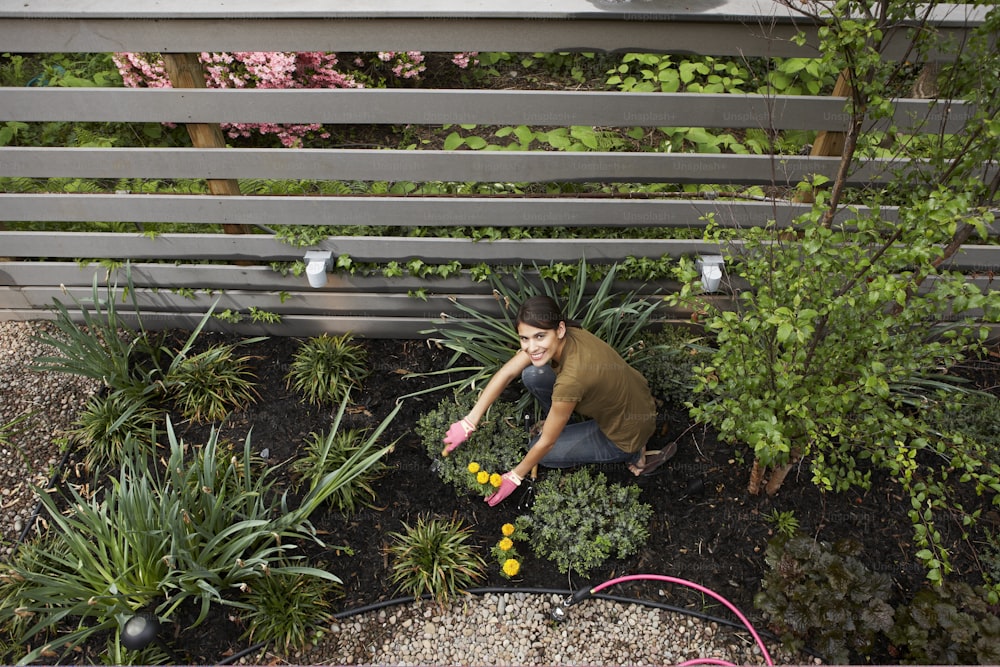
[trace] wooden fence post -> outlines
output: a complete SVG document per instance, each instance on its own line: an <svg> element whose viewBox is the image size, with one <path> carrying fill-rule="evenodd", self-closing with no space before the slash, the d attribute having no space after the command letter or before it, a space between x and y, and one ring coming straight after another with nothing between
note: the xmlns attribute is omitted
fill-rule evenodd
<svg viewBox="0 0 1000 667"><path fill-rule="evenodd" d="M822 130L817 135L810 152L810 156L836 157L841 155L844 147L845 136L843 132ZM848 97L851 93L851 88L846 70L839 75L832 92L832 97ZM799 203L811 203L816 200L813 192L796 191L792 197L793 201ZM797 238L796 235L789 238Z"/></svg>
<svg viewBox="0 0 1000 667"><path fill-rule="evenodd" d="M162 53L164 64L172 86L176 88L205 88L204 73L197 54L191 53ZM194 146L200 148L225 148L226 144L219 124L187 123L186 128ZM241 194L237 180L233 179L206 179L210 193L219 196L240 196ZM248 225L224 222L223 227L226 234L246 234L251 232Z"/></svg>
<svg viewBox="0 0 1000 667"><path fill-rule="evenodd" d="M841 156L844 147L845 134L839 131L824 131L819 132L811 150L811 156ZM850 97L852 90L846 71L840 73L836 82L832 93L832 97Z"/></svg>

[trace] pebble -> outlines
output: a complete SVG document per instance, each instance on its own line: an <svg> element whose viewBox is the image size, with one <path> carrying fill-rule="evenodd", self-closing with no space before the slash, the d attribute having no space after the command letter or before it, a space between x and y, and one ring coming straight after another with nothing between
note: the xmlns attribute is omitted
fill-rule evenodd
<svg viewBox="0 0 1000 667"><path fill-rule="evenodd" d="M5 463L0 469L0 486L4 491L0 504L0 559L8 558L39 503L31 485L43 487L48 484L62 458L61 448L81 408L99 387L99 382L73 375L29 370L37 357L54 355L56 350L32 339L37 335L56 332L55 325L46 321L0 321L0 428L25 414L36 413L16 426L14 433L7 436L11 446L0 444L0 456Z"/></svg>

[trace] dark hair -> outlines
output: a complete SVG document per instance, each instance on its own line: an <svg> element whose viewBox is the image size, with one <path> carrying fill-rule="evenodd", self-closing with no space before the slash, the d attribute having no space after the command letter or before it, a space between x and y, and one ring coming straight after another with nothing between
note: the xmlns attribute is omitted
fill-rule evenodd
<svg viewBox="0 0 1000 667"><path fill-rule="evenodd" d="M539 295L528 298L521 304L516 317L515 326L522 324L541 329L550 330L557 329L561 322L565 323L567 327L579 326L576 322L566 319L556 301L549 296Z"/></svg>

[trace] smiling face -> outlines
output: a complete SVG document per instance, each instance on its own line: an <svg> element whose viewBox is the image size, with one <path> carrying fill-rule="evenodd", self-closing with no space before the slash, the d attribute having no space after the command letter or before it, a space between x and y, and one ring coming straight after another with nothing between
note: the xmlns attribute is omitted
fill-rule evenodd
<svg viewBox="0 0 1000 667"><path fill-rule="evenodd" d="M556 329L545 329L534 327L522 322L517 328L521 349L527 353L533 366L542 366L548 364L554 360L558 361L563 347L566 330L566 324L561 321Z"/></svg>

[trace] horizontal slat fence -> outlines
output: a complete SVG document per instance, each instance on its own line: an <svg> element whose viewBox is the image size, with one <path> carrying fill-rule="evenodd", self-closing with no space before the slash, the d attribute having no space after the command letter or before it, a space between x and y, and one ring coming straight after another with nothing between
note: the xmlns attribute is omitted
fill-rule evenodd
<svg viewBox="0 0 1000 667"><path fill-rule="evenodd" d="M268 264L301 260L305 250L283 242L272 232L275 226L365 226L389 228L525 227L536 237L558 227L619 229L621 238L473 241L461 238L394 236L332 236L310 247L376 264L417 258L428 263L490 264L501 272L519 264L578 261L610 263L633 257L691 256L719 251L704 240L657 238L662 228L699 230L711 219L726 226L786 225L808 208L787 196L796 183L813 173L833 178L840 164L835 157L602 152L208 148L97 148L0 146L0 176L21 180L56 178L234 180L259 184L271 179L350 182L639 183L702 184L701 191L668 198L510 196L315 196L250 193L242 195L45 192L28 189L0 193L0 320L51 317L51 302L87 298L95 275L103 285L122 278L121 271L106 272L95 260L131 261L136 292L147 326L192 326L210 305L245 315L238 325L214 321L212 327L287 336L350 332L373 337L420 337L444 311L457 317L452 297L488 311L496 305L491 293L466 272L452 279L392 279L331 274L325 287L312 290L304 277L276 271ZM0 43L7 52L127 51L181 53L208 51L578 51L692 53L729 57L815 56L815 28L781 3L741 0L629 3L557 0L540 8L526 0L506 3L502 9L438 0L415 8L393 0L374 8L360 3L282 2L241 1L238 11L222 3L156 2L39 0L16 8L0 7ZM846 129L845 97L629 93L523 90L261 90L0 88L0 121L383 124L625 128L690 127L838 132ZM898 99L891 124L900 132L961 132L974 110L959 102ZM986 289L1000 255L993 247L968 245L951 262ZM982 20L985 10L956 5L940 8L932 18L945 44ZM52 225L94 222L128 223L133 232L2 232L3 223L36 222ZM869 160L850 173L851 186L887 184L894 170L923 170L925 164ZM157 223L244 225L250 234L147 233ZM778 197L721 198L714 185L767 185ZM255 322L245 316L252 307L280 316L281 324ZM639 287L651 295L677 287L664 283ZM663 309L664 318L685 319L690 312ZM809 37L803 47L790 40L801 29ZM890 220L898 213L890 207L881 211ZM885 130L890 120L866 126ZM945 48L928 58L947 59ZM903 55L901 40L889 53ZM726 306L727 294L711 297Z"/></svg>

